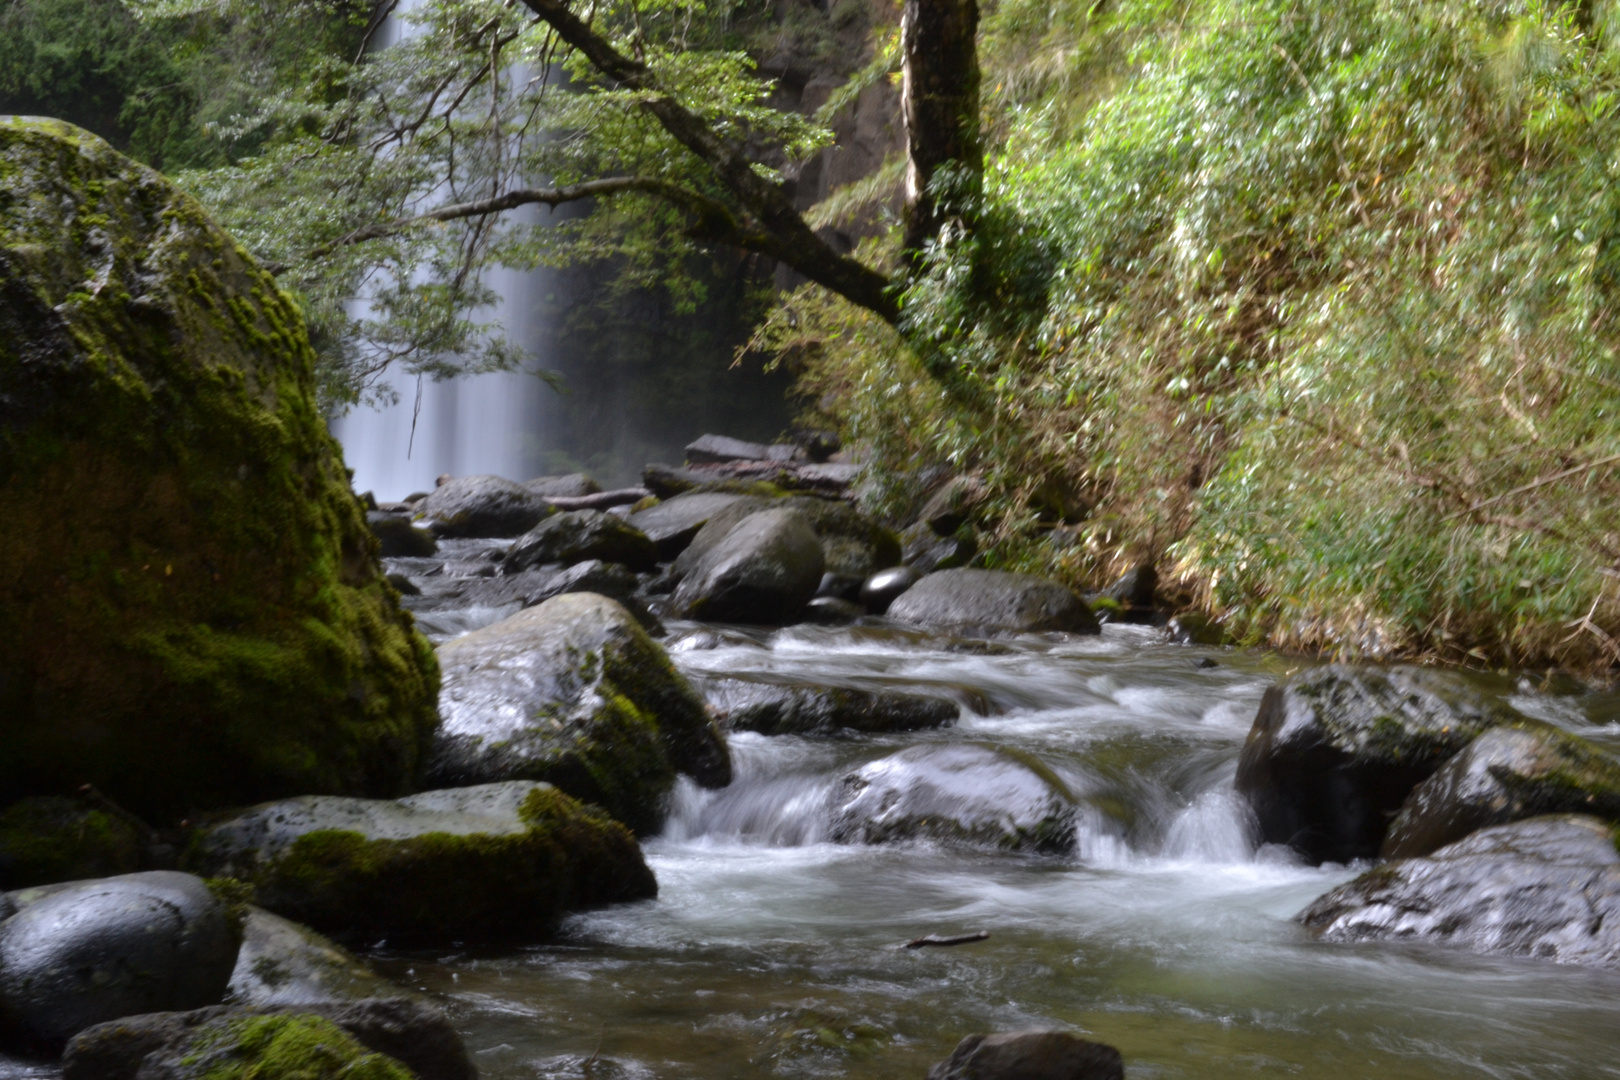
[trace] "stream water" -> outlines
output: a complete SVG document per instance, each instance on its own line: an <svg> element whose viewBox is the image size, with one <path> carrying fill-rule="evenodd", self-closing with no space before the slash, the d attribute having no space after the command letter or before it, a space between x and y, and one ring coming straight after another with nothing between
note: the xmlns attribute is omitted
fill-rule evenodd
<svg viewBox="0 0 1620 1080"><path fill-rule="evenodd" d="M645 847L661 886L658 900L573 917L553 943L514 952L384 953L382 967L450 1008L488 1080L551 1077L910 1077L919 1080L964 1034L1036 1026L1066 1028L1120 1047L1130 1078L1586 1078L1620 1076L1620 974L1412 947L1326 945L1313 941L1291 917L1356 868L1299 866L1283 851L1253 845L1244 809L1229 795L1237 754L1263 692L1292 663L1270 655L1168 645L1154 629L1110 626L1100 638L1022 638L988 650L882 627L743 633L672 624L668 642L678 665L691 675L734 673L945 696L962 704L960 721L945 730L834 739L732 735L737 780L721 792L680 788L667 829ZM1088 800L1072 857L1017 855L920 843L864 846L828 842L828 794L852 769L909 745L965 742L1010 747L1038 757ZM1523 710L1620 747L1613 698L1514 695ZM897 949L911 938L985 931L988 939L951 948Z"/></svg>

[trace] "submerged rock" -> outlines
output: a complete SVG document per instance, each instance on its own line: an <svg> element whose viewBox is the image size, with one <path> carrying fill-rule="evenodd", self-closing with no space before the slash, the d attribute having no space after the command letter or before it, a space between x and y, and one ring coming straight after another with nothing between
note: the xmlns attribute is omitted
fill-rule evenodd
<svg viewBox="0 0 1620 1080"><path fill-rule="evenodd" d="M228 998L233 1004L260 1007L342 1003L381 998L415 998L409 992L372 971L357 957L312 929L255 906L247 906L242 926L242 943L228 987Z"/></svg>
<svg viewBox="0 0 1620 1080"><path fill-rule="evenodd" d="M128 818L66 797L37 797L19 801L0 812L0 889L18 889L30 886L139 872L146 858L147 831Z"/></svg>
<svg viewBox="0 0 1620 1080"><path fill-rule="evenodd" d="M698 686L721 724L731 730L752 731L769 735L791 734L824 735L843 730L870 732L905 731L948 726L956 720L959 710L955 702L913 695L804 684L784 684L720 677L702 679Z"/></svg>
<svg viewBox="0 0 1620 1080"><path fill-rule="evenodd" d="M567 912L656 895L656 884L632 836L623 827L546 784L519 781L423 793L396 801L313 796L265 804L197 832L188 855L188 866L213 876L230 876L254 885L256 902L273 912L324 931L364 939L384 938L443 943L456 940L539 938Z"/></svg>
<svg viewBox="0 0 1620 1080"><path fill-rule="evenodd" d="M1256 814L1263 842L1289 845L1311 862L1343 862L1377 856L1389 822L1413 788L1486 729L1521 718L1513 710L1484 696L1456 674L1406 666L1388 669L1334 665L1305 672L1267 690L1240 757L1235 788L1246 797Z"/></svg>
<svg viewBox="0 0 1620 1080"><path fill-rule="evenodd" d="M961 1041L948 1059L935 1065L927 1074L927 1080L1124 1080L1123 1056L1114 1047L1085 1040L1066 1032L1031 1030L991 1035L969 1035Z"/></svg>
<svg viewBox="0 0 1620 1080"><path fill-rule="evenodd" d="M226 907L196 876L170 871L153 871L77 883L14 896L20 911L0 925L0 1028L13 1040L56 1048L82 1029L119 1017L154 1011L196 1008L221 1002L237 960L239 931Z"/></svg>
<svg viewBox="0 0 1620 1080"><path fill-rule="evenodd" d="M502 566L505 573L519 572L541 564L557 563L569 566L588 560L621 564L635 571L650 571L658 562L658 552L653 542L641 531L617 516L600 510L578 510L553 515L519 538L506 553Z"/></svg>
<svg viewBox="0 0 1620 1080"><path fill-rule="evenodd" d="M1590 814L1611 821L1620 820L1620 763L1586 741L1546 724L1527 722L1486 731L1411 791L1389 829L1380 852L1384 859L1398 859L1426 855L1481 828L1554 813Z"/></svg>
<svg viewBox="0 0 1620 1080"><path fill-rule="evenodd" d="M554 510L546 499L518 483L494 475L475 475L452 479L440 485L417 506L418 515L428 520L434 532L443 537L464 538L500 538L520 536L536 526Z"/></svg>
<svg viewBox="0 0 1620 1080"><path fill-rule="evenodd" d="M384 578L361 503L353 493L315 392L314 358L297 304L183 191L79 129L49 119L0 119L0 169L8 197L0 201L0 496L7 522L0 534L0 744L0 790L9 796L69 791L88 781L133 812L161 821L193 809L304 792L403 793L410 785L436 718L437 675L431 652Z"/></svg>
<svg viewBox="0 0 1620 1080"><path fill-rule="evenodd" d="M915 746L868 764L845 779L833 810L831 836L841 842L878 843L920 838L1016 850L1062 853L1074 848L1077 804L1063 782L1043 764L1009 749L967 744Z"/></svg>
<svg viewBox="0 0 1620 1080"><path fill-rule="evenodd" d="M792 621L816 592L824 568L821 542L807 520L795 510L775 509L754 513L740 522L686 571L672 598L672 608L682 616L713 621L781 625Z"/></svg>
<svg viewBox="0 0 1620 1080"><path fill-rule="evenodd" d="M1477 951L1607 967L1620 965L1620 866L1612 826L1595 818L1575 815L1552 815L1483 829L1428 856L1382 864L1313 902L1299 919L1325 941L1421 940Z"/></svg>
<svg viewBox="0 0 1620 1080"><path fill-rule="evenodd" d="M889 618L930 628L980 633L1058 631L1087 634L1100 632L1100 626L1085 603L1069 589L1050 579L1020 573L964 568L929 574L895 599L888 609Z"/></svg>
<svg viewBox="0 0 1620 1080"><path fill-rule="evenodd" d="M546 780L579 799L598 804L639 833L655 832L663 820L665 798L680 771L705 786L723 786L730 780L730 759L724 740L693 690L672 666L667 656L618 602L590 593L568 593L446 643L439 652L444 675L441 711L443 718L427 773L430 783L449 786L513 779Z"/></svg>

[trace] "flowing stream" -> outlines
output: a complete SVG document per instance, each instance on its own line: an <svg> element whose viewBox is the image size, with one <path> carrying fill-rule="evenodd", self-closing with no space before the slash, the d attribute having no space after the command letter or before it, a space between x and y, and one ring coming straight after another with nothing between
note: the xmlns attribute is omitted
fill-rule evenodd
<svg viewBox="0 0 1620 1080"><path fill-rule="evenodd" d="M644 846L661 885L659 899L573 917L552 944L513 951L383 954L382 967L450 1008L488 1080L548 1077L909 1077L918 1079L965 1034L1037 1026L1071 1029L1121 1048L1130 1078L1594 1078L1620 1075L1620 974L1416 947L1326 945L1313 941L1291 918L1316 896L1353 875L1356 868L1299 866L1282 850L1255 847L1244 809L1229 794L1237 755L1264 689L1294 663L1271 655L1167 645L1149 628L1109 627L1100 639L1024 638L986 649L888 628L793 628L769 634L672 624L669 648L687 674L741 673L946 696L962 704L959 722L944 730L831 739L733 734L737 780L721 792L679 788L667 829ZM829 842L827 796L852 769L907 746L962 742L1008 747L1039 758L1086 801L1073 856L1029 856L913 842L865 846ZM1620 745L1614 698L1521 694L1513 703L1613 747ZM897 949L919 936L982 932L988 939L950 948Z"/></svg>

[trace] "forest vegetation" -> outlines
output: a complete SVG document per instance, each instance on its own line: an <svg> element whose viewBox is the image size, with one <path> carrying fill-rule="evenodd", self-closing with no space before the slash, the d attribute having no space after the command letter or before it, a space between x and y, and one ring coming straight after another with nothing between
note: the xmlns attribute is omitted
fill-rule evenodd
<svg viewBox="0 0 1620 1080"><path fill-rule="evenodd" d="M1620 156L1620 4L1487 0L996 0L977 9L977 109L921 192L904 193L901 159L789 221L779 181L830 142L829 122L869 83L899 79L905 51L896 4L737 5L661 0L576 5L585 22L558 0L433 0L411 9L412 32L390 49L367 48L385 12L367 0L13 0L0 14L0 109L22 100L93 128L190 186L304 304L334 406L389 392L376 380L389 364L435 377L521 361L487 320L487 265L611 265L618 289L655 287L691 306L707 287L695 259L716 248L784 261L812 281L774 299L751 344L795 372L810 426L833 426L868 456L872 505L897 514L933 466L978 477L983 495L974 522L985 562L1097 585L1140 563L1157 564L1167 593L1219 616L1235 639L1372 657L1423 656L1478 666L1543 665L1612 673L1620 663ZM848 79L816 116L776 108L759 58L787 36ZM852 254L824 241L834 225L864 239ZM532 208L586 202L591 210L553 217Z"/></svg>

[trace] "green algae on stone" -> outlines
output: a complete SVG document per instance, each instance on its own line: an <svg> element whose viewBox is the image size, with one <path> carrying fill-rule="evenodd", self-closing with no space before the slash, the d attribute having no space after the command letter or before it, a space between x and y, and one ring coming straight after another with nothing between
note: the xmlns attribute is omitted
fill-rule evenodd
<svg viewBox="0 0 1620 1080"><path fill-rule="evenodd" d="M297 306L187 194L88 134L56 120L0 119L0 500L8 517L0 547L0 794L50 793L91 781L120 803L158 822L189 810L313 791L392 795L409 789L434 725L437 672L432 653L379 570L376 545L316 402L312 354Z"/></svg>
<svg viewBox="0 0 1620 1080"><path fill-rule="evenodd" d="M52 796L26 798L0 811L0 889L19 889L32 886L132 873L141 869L145 854L143 838L135 823L74 799Z"/></svg>
<svg viewBox="0 0 1620 1080"><path fill-rule="evenodd" d="M396 1060L368 1050L330 1020L312 1013L257 1015L223 1019L199 1028L190 1052L181 1061L195 1070L199 1080L415 1080L414 1074Z"/></svg>

